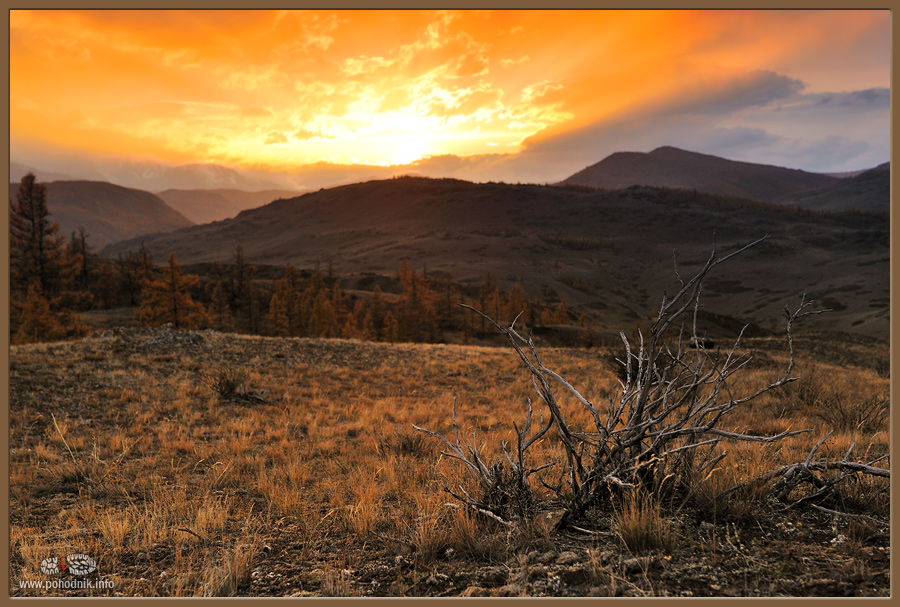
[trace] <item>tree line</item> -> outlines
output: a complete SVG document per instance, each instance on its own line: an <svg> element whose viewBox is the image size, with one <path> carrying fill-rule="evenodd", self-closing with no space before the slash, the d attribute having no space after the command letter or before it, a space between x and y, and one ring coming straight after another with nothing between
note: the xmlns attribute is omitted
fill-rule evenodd
<svg viewBox="0 0 900 607"><path fill-rule="evenodd" d="M135 307L134 320L147 327L169 323L180 329L210 328L223 331L291 337L358 338L375 341L442 341L446 332L454 333L464 343L478 334L489 332L483 321L456 305L465 302L496 318L510 321L521 314L520 321L526 324L570 324L565 298L552 307L528 300L520 283L503 290L489 275L475 292L467 292L447 275L431 275L413 268L407 259L401 260L393 278L399 292L385 294L377 284L370 292L346 292L330 270L300 271L288 263L277 280L260 281L257 268L247 260L241 245L236 248L229 263L214 262L203 277L186 272L172 252L164 265L157 266L146 246L113 259L100 259L88 244L88 235L83 228L65 238L56 222L51 222L44 188L31 173L22 179L15 201L10 199L10 338L15 343L75 338L90 332L78 315L86 310Z"/></svg>
<svg viewBox="0 0 900 607"><path fill-rule="evenodd" d="M371 292L347 292L329 271L300 272L289 262L279 277L267 285L257 279L257 268L246 260L242 247L238 245L229 264L214 263L204 277L186 273L172 252L165 265L152 272L152 277L143 279L135 318L148 327L167 323L186 329L211 328L218 330L288 337L356 338L374 341L443 342L445 332L455 333L464 342L481 333L491 332L487 326L456 304L465 302L499 318L512 319L520 315L523 323L562 324L571 322L564 298L554 307L540 306L528 300L518 282L504 291L489 277L484 280L475 296L466 296L449 276L430 277L412 267L407 259L401 261L393 277L399 286L399 293L385 293L377 283ZM136 256L144 259L146 252Z"/></svg>

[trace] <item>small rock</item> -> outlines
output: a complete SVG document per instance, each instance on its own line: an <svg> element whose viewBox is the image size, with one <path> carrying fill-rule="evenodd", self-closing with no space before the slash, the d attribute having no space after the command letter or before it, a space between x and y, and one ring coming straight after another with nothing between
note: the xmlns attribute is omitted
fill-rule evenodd
<svg viewBox="0 0 900 607"><path fill-rule="evenodd" d="M486 597L491 596L490 592L486 589L482 587L478 586L469 586L462 592L460 596L465 597Z"/></svg>
<svg viewBox="0 0 900 607"><path fill-rule="evenodd" d="M632 573L648 570L653 561L652 557L646 556L644 557L640 557L628 559L623 562L623 566L627 572Z"/></svg>
<svg viewBox="0 0 900 607"><path fill-rule="evenodd" d="M497 596L502 597L511 597L520 596L521 590L518 584L512 583L513 584L508 584L501 587L497 590Z"/></svg>
<svg viewBox="0 0 900 607"><path fill-rule="evenodd" d="M572 565L579 562L580 558L575 552L571 551L567 551L558 555L556 560L556 564L564 566Z"/></svg>
<svg viewBox="0 0 900 607"><path fill-rule="evenodd" d="M565 510L555 510L539 513L535 518L535 523L538 528L550 531L556 528L556 527L562 519L566 512Z"/></svg>
<svg viewBox="0 0 900 607"><path fill-rule="evenodd" d="M531 568L528 575L528 580L535 579L541 577L546 577L549 572L548 566L538 565Z"/></svg>
<svg viewBox="0 0 900 607"><path fill-rule="evenodd" d="M299 590L288 596L293 597L314 597L315 595L314 593L309 591L303 590Z"/></svg>
<svg viewBox="0 0 900 607"><path fill-rule="evenodd" d="M477 573L477 580L490 586L499 586L505 584L507 580L507 577L505 572L499 568L493 567L487 567L479 570Z"/></svg>
<svg viewBox="0 0 900 607"><path fill-rule="evenodd" d="M554 551L550 551L537 557L537 562L541 563L546 565L552 563L556 559L557 555Z"/></svg>
<svg viewBox="0 0 900 607"><path fill-rule="evenodd" d="M584 584L588 582L590 575L588 571L583 568L578 567L574 568L569 568L558 571L558 575L563 583L569 586L576 586Z"/></svg>
<svg viewBox="0 0 900 607"><path fill-rule="evenodd" d="M436 586L446 582L449 578L447 575L439 573L435 574L431 574L426 580L426 585Z"/></svg>

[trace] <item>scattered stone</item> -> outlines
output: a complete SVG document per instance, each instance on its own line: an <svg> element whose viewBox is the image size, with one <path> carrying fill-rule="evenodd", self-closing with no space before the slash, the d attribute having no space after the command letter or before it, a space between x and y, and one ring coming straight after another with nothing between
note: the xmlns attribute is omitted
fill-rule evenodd
<svg viewBox="0 0 900 607"><path fill-rule="evenodd" d="M479 570L476 574L476 578L481 582L490 586L500 586L506 583L507 579L507 576L505 571L497 567L486 567Z"/></svg>
<svg viewBox="0 0 900 607"><path fill-rule="evenodd" d="M648 556L643 557L639 557L627 559L623 562L623 566L627 572L634 573L648 570L653 562L653 558Z"/></svg>
<svg viewBox="0 0 900 607"><path fill-rule="evenodd" d="M520 585L513 583L502 586L498 589L496 596L503 597L513 597L521 595L521 590Z"/></svg>
<svg viewBox="0 0 900 607"><path fill-rule="evenodd" d="M585 584L590 580L590 573L587 569L580 567L574 567L561 570L557 573L563 583L569 586L577 586Z"/></svg>
<svg viewBox="0 0 900 607"><path fill-rule="evenodd" d="M478 586L469 586L462 592L460 596L465 597L488 597L492 594L485 588Z"/></svg>
<svg viewBox="0 0 900 607"><path fill-rule="evenodd" d="M554 530L564 516L566 512L565 510L551 510L553 511L542 512L537 515L534 520L535 523L538 528L548 531Z"/></svg>
<svg viewBox="0 0 900 607"><path fill-rule="evenodd" d="M579 562L580 560L579 556L575 552L571 551L567 551L558 555L556 559L556 564L564 566L572 565Z"/></svg>
<svg viewBox="0 0 900 607"><path fill-rule="evenodd" d="M547 565L553 562L557 558L557 553L553 551L549 551L537 557L537 562Z"/></svg>
<svg viewBox="0 0 900 607"><path fill-rule="evenodd" d="M602 564L607 564L611 562L615 557L617 553L611 550L601 551L598 556L599 560Z"/></svg>
<svg viewBox="0 0 900 607"><path fill-rule="evenodd" d="M450 579L447 575L439 573L432 573L426 580L427 585L435 586L440 585L448 581Z"/></svg>

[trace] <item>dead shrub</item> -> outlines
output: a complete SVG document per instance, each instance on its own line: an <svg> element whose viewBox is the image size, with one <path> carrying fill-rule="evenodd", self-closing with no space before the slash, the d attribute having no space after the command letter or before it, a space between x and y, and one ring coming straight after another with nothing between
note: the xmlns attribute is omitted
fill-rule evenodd
<svg viewBox="0 0 900 607"><path fill-rule="evenodd" d="M260 404L267 404L268 402L260 392L249 390L246 385L249 378L249 372L236 367L221 367L200 376L201 381L211 389L220 402L237 401Z"/></svg>
<svg viewBox="0 0 900 607"><path fill-rule="evenodd" d="M859 399L854 399L844 390L835 390L819 401L815 415L833 429L845 432L859 431L868 432L875 432L886 427L889 416L890 399L877 396L871 396Z"/></svg>

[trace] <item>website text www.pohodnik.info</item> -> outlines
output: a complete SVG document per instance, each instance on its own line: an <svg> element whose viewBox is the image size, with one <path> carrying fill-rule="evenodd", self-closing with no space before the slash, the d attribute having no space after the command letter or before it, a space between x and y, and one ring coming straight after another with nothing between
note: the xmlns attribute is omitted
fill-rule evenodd
<svg viewBox="0 0 900 607"><path fill-rule="evenodd" d="M60 589L68 590L97 589L112 589L114 586L114 581L110 580L65 579L65 580L58 579L56 580L18 580L19 589L49 590Z"/></svg>

